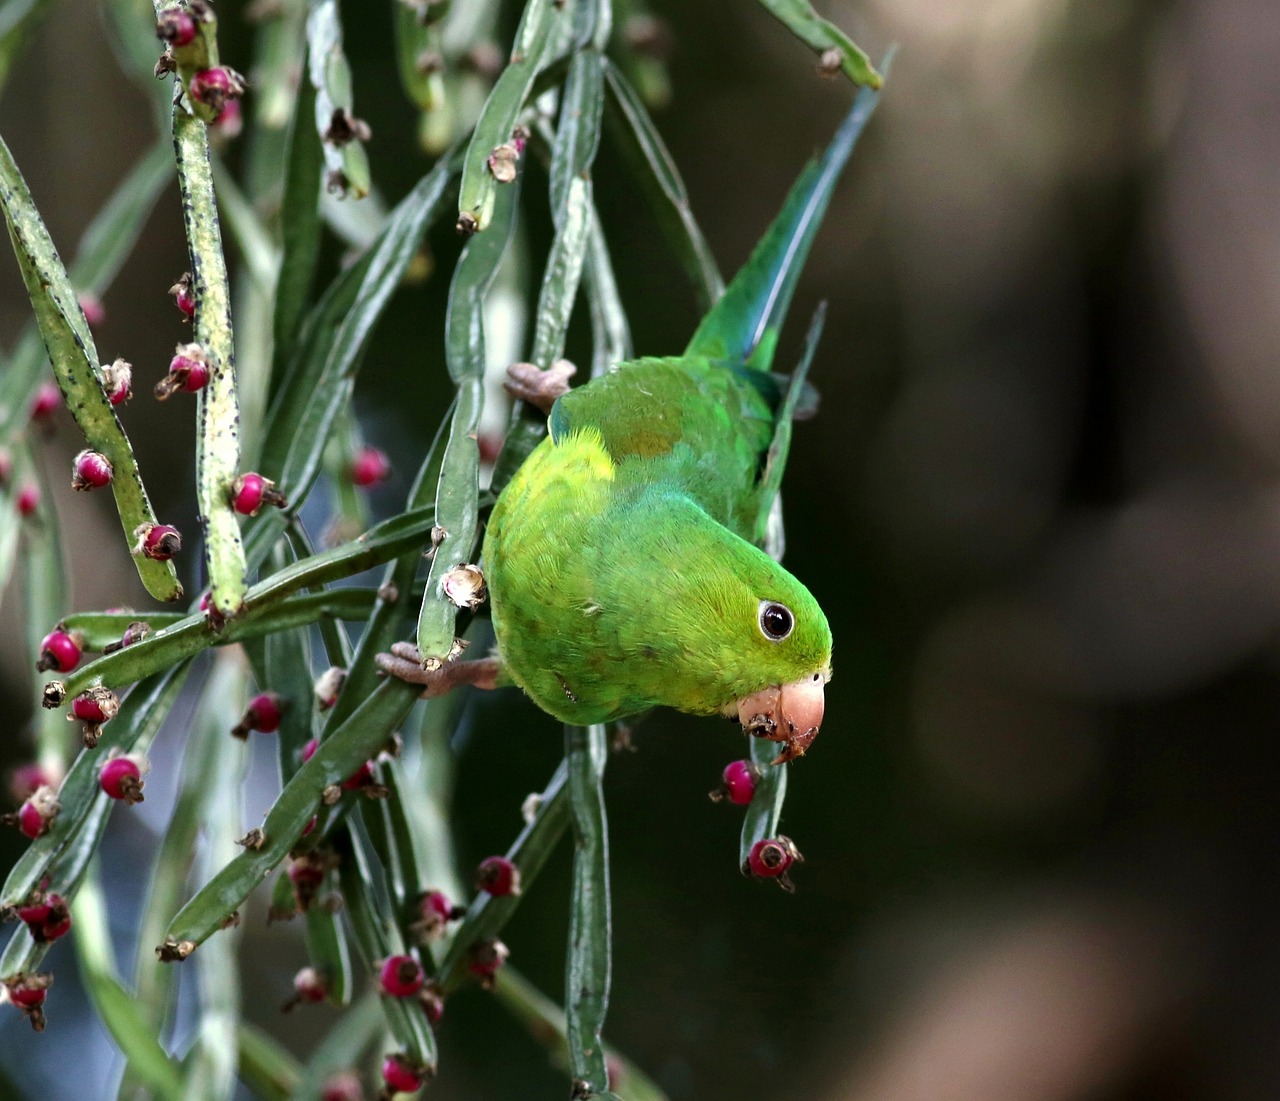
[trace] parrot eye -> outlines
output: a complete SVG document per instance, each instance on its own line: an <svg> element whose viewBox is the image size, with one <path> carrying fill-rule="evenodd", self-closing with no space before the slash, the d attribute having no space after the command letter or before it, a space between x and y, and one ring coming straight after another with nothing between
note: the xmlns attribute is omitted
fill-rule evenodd
<svg viewBox="0 0 1280 1101"><path fill-rule="evenodd" d="M759 626L766 638L776 642L784 640L792 631L794 626L794 618L792 612L784 605L771 601L761 601L758 614Z"/></svg>

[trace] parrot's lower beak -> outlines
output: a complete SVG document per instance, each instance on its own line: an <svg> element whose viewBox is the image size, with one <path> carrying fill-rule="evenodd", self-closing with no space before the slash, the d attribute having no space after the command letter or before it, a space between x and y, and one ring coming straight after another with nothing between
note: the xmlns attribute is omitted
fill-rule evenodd
<svg viewBox="0 0 1280 1101"><path fill-rule="evenodd" d="M823 718L825 678L819 673L789 684L769 687L737 701L737 715L745 731L753 736L766 738L783 743L783 748L773 764L786 762L803 755L817 734Z"/></svg>

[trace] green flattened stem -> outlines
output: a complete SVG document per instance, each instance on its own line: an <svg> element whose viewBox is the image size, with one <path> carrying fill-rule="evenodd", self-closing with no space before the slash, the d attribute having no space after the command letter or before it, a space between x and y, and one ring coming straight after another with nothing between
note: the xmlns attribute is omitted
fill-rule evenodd
<svg viewBox="0 0 1280 1101"><path fill-rule="evenodd" d="M392 731L402 722L418 695L415 686L387 681L361 703L349 719L320 744L315 754L297 770L265 817L262 847L242 851L220 870L180 911L168 928L166 940L180 959L218 930L255 887L267 878L288 854L313 815L321 808L323 791L344 781L363 763L384 748Z"/></svg>
<svg viewBox="0 0 1280 1101"><path fill-rule="evenodd" d="M444 70L445 61L441 21L445 13L444 5L434 4L425 7L402 0L391 0L394 11L397 59L401 83L407 95L420 111L419 142L425 152L438 154L447 143L450 124Z"/></svg>
<svg viewBox="0 0 1280 1101"><path fill-rule="evenodd" d="M363 125L354 117L351 70L343 51L341 22L336 0L312 0L307 26L309 79L315 91L315 124L322 141L327 174L326 185L329 190L358 200L367 196L371 189L370 167L361 132Z"/></svg>
<svg viewBox="0 0 1280 1101"><path fill-rule="evenodd" d="M691 281L701 311L708 311L723 293L724 283L709 247L691 211L687 192L673 160L640 98L620 71L605 59L605 74L610 94L606 121L620 150L629 166L631 178L638 182L659 224Z"/></svg>
<svg viewBox="0 0 1280 1101"><path fill-rule="evenodd" d="M227 736L227 731L238 720L245 691L245 670L237 655L224 651L217 658L192 741L198 743L205 757L199 789L187 791L175 808L174 817L197 817L204 842L198 849L194 872L203 878L235 855L241 817L241 794L248 757L243 744ZM233 921L225 936L217 938L197 957L196 968L199 990L199 1029L195 1044L184 1060L185 1096L193 1101L231 1101L237 1090L238 1034L241 1006L237 961L238 929Z"/></svg>
<svg viewBox="0 0 1280 1101"><path fill-rule="evenodd" d="M15 252L58 385L90 448L106 456L113 466L112 488L124 530L132 546L140 527L156 521L127 438L110 403L98 372L98 356L88 325L58 254L6 144L0 139L0 196ZM183 594L173 564L134 555L139 575L148 592L159 600L173 601Z"/></svg>
<svg viewBox="0 0 1280 1101"><path fill-rule="evenodd" d="M525 1025L534 1039L549 1048L557 1062L566 1062L566 1018L562 1009L538 990L531 982L508 964L496 974L493 989L494 996L518 1020ZM627 1101L666 1101L665 1095L636 1065L606 1044L607 1057L614 1083L626 1091Z"/></svg>
<svg viewBox="0 0 1280 1101"><path fill-rule="evenodd" d="M750 758L760 771L761 777L745 815L741 835L739 864L745 870L752 846L758 841L776 837L786 791L787 779L787 764L772 765L771 761L776 755L776 743L760 738L752 738L750 746Z"/></svg>
<svg viewBox="0 0 1280 1101"><path fill-rule="evenodd" d="M841 71L856 85L879 89L883 83L882 76L871 65L867 54L836 26L816 13L809 0L758 0L762 7L787 27L796 37L820 54L822 68Z"/></svg>
<svg viewBox="0 0 1280 1101"><path fill-rule="evenodd" d="M124 699L116 717L102 727L101 739L96 749L82 751L70 768L59 790L61 809L45 834L31 843L12 868L0 894L0 908L15 905L25 900L47 876L52 879L51 867L93 832L87 823L94 814L105 809L110 800L99 790L98 773L102 763L113 750L144 752L168 713L187 674L188 666L184 663L175 665L135 687Z"/></svg>
<svg viewBox="0 0 1280 1101"><path fill-rule="evenodd" d="M322 141L314 125L315 91L309 81L302 81L297 91L286 143L284 189L281 206L282 255L275 293L273 325L273 367L269 393L275 396L299 333L313 285L320 244L319 198L324 159Z"/></svg>
<svg viewBox="0 0 1280 1101"><path fill-rule="evenodd" d="M598 724L586 728L569 726L565 731L569 795L575 843L572 893L565 979L566 1038L572 1078L597 1093L607 1090L610 1083L601 1035L607 1010L611 971L611 923L607 824L601 783L608 753L605 726Z"/></svg>
<svg viewBox="0 0 1280 1101"><path fill-rule="evenodd" d="M417 646L424 660L440 662L456 656L455 633L458 606L445 590L446 575L472 558L479 517L479 453L476 438L482 408L485 360L483 304L504 255L515 224L519 187L518 179L505 185L494 209L492 231L469 241L459 260L451 286L446 321L446 360L451 377L459 389L436 491L437 530L432 539L435 548L417 626Z"/></svg>
<svg viewBox="0 0 1280 1101"><path fill-rule="evenodd" d="M159 195L173 174L173 158L170 143L161 139L148 151L118 186L87 228L78 245L76 257L69 270L70 284L79 291L97 295L103 294L132 250ZM39 330L33 323L26 330L0 376L0 442L8 439L25 425L32 395L48 364Z"/></svg>
<svg viewBox="0 0 1280 1101"><path fill-rule="evenodd" d="M28 37L44 16L50 6L48 0L10 0L0 8L0 91L4 89L13 62L21 51Z"/></svg>
<svg viewBox="0 0 1280 1101"><path fill-rule="evenodd" d="M260 472L278 483L291 502L290 510L263 512L249 526L250 559L257 563L291 515L302 503L320 471L324 448L337 418L347 406L359 366L373 332L431 224L444 208L448 186L457 168L456 157L447 157L427 173L395 209L367 254L336 278L311 314L296 344L296 352L277 390L268 415Z"/></svg>
<svg viewBox="0 0 1280 1101"><path fill-rule="evenodd" d="M568 766L563 760L540 797L534 814L505 855L519 870L524 890L530 886L568 827L571 818L568 795ZM499 897L481 891L472 902L465 917L455 932L439 968L439 983L446 997L466 980L469 951L480 940L496 936L513 914L522 896L513 894Z"/></svg>
<svg viewBox="0 0 1280 1101"><path fill-rule="evenodd" d="M236 513L231 506L231 489L240 472L239 430L229 283L222 247L205 124L175 104L173 116L173 137L196 300L193 337L205 352L210 368L208 384L197 394L198 431L196 465L197 497L205 535L205 556L212 602L220 615L229 618L239 613L247 588L247 567Z"/></svg>
<svg viewBox="0 0 1280 1101"><path fill-rule="evenodd" d="M239 1075L255 1096L262 1101L289 1101L298 1097L297 1092L302 1075L302 1067L290 1052L264 1030L252 1024L241 1022L237 1030Z"/></svg>
<svg viewBox="0 0 1280 1101"><path fill-rule="evenodd" d="M556 23L563 13L553 0L528 0L517 33L510 60L489 95L466 150L459 201L459 231L475 232L487 229L493 217L499 190L506 185L498 183L489 160L498 147L511 141L517 119L529 96L538 73L551 59L556 37Z"/></svg>
<svg viewBox="0 0 1280 1101"><path fill-rule="evenodd" d="M369 992L338 1020L321 1041L316 1045L302 1070L297 1086L289 1096L289 1101L322 1101L325 1082L337 1072L356 1068L361 1062L363 1056L381 1036L384 1030L384 1018L379 1005L380 998L374 992Z"/></svg>
<svg viewBox="0 0 1280 1101"><path fill-rule="evenodd" d="M370 970L376 971L380 962L390 956L404 954L406 946L380 871L368 840L358 828L348 827L335 841L340 860L339 871L345 908L359 947ZM380 999L387 1025L399 1048L409 1059L433 1074L437 1061L435 1039L421 1003L414 998L384 997Z"/></svg>
<svg viewBox="0 0 1280 1101"><path fill-rule="evenodd" d="M593 342L591 377L600 377L616 364L629 360L634 354L629 324L620 296L610 256L597 211L593 203L587 246L586 289L590 311Z"/></svg>
<svg viewBox="0 0 1280 1101"><path fill-rule="evenodd" d="M204 613L191 614L127 647L102 656L79 668L62 682L70 699L95 684L116 689L158 672L177 661L191 658L206 648L255 639L279 631L310 625L326 619L338 618L362 621L374 604L376 593L369 589L344 588L301 594L283 600L267 599L266 587L279 576L275 575L251 590L242 615L219 630L215 630ZM296 581L296 569L311 570L316 564L310 561L287 569Z"/></svg>
<svg viewBox="0 0 1280 1101"><path fill-rule="evenodd" d="M125 1058L129 1072L159 1101L189 1101L190 1096L184 1088L181 1069L168 1055L147 1023L132 993L126 990L117 977L109 935L110 925L97 875L92 875L71 907L76 933L72 938L77 951L81 979L98 1018L106 1028Z"/></svg>

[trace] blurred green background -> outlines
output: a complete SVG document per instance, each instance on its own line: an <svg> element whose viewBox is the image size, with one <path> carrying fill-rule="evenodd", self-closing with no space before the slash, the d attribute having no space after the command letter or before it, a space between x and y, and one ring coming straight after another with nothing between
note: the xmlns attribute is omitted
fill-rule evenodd
<svg viewBox="0 0 1280 1101"><path fill-rule="evenodd" d="M785 490L789 564L825 605L837 644L825 727L811 754L794 767L783 827L805 854L795 897L743 880L736 867L737 812L705 799L725 762L741 754L735 729L715 721L656 714L609 767L616 958L608 1037L676 1098L813 1098L834 1101L1178 1101L1280 1097L1280 978L1276 721L1280 615L1280 18L1265 0L868 0L819 6L873 53L901 44L880 110L841 185L801 285L781 357L797 355L809 309L831 303L812 378L824 397L820 417L798 428ZM747 0L664 2L673 100L658 118L723 271L733 272L769 220L806 157L828 139L853 90L816 74L811 54ZM63 252L150 139L146 101L120 74L89 4L59 2L0 101L0 125ZM356 393L364 434L392 454L398 475L373 501L394 509L447 400L440 322L456 242L447 226L433 237L434 277L402 291L379 332ZM456 823L462 869L509 844L525 794L542 786L562 753L557 725L512 692L476 701L459 754ZM692 296L607 144L595 186L639 353L681 349L696 320ZM439 1098L563 1098L565 1079L520 1029L478 990L453 999L442 1027ZM183 332L164 290L187 265L175 190L169 192L107 301L99 346L154 380ZM392 202L425 170L391 57L389 3L347 0L345 18L358 113L371 123L374 180ZM12 1012L0 1018L0 1065L20 1097L106 1097L116 1066L101 1026L66 1002L39 1039ZM333 1020L322 1008L277 1016L302 953L296 927L263 927L264 903L248 913L243 955L247 1012L302 1052ZM57 501L73 558L77 609L142 600L103 500L72 501L68 488ZM191 418L139 400L126 420L161 516L192 527ZM560 999L569 865L562 852L504 935L521 970ZM0 753L21 761L32 692L15 591L0 610ZM130 946L130 889L163 817L116 813L105 854L121 868L113 920ZM0 261L0 345L12 347L28 310L14 263ZM550 235L540 168L525 193L528 256L538 271ZM229 63L248 40L239 2L218 4ZM65 468L79 443L66 422L44 448L50 469ZM74 961L62 945L51 960L62 984ZM0 840L0 862L20 850L16 833ZM178 753L181 728L161 737Z"/></svg>

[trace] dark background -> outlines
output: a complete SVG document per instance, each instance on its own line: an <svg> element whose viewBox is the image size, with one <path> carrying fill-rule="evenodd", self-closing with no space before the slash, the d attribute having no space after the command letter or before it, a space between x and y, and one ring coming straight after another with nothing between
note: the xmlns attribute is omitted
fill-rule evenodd
<svg viewBox="0 0 1280 1101"><path fill-rule="evenodd" d="M837 644L825 727L811 754L794 768L783 827L806 854L794 898L736 872L737 813L704 798L739 743L720 722L655 715L609 771L616 958L608 1037L678 1098L808 1097L865 1101L1229 1101L1280 1096L1280 956L1277 952L1277 627L1280 623L1280 150L1280 19L1265 0L870 0L823 8L875 54L901 44L882 106L841 185L799 291L781 357L796 356L807 312L823 297L831 306L812 378L824 396L820 418L798 428L787 480L788 563L825 605ZM716 255L731 274L773 214L805 158L825 141L850 101L848 84L818 77L810 54L747 0L659 5L672 30L672 105L658 117ZM146 103L120 75L85 4L61 3L0 102L0 124L64 252L149 138ZM447 230L433 236L437 277L401 293L374 341L357 395L365 433L392 453L399 475L374 501L391 510L447 400L439 321L456 244ZM456 824L462 869L510 842L524 794L543 785L561 752L557 727L525 700L479 700L459 765ZM594 176L638 353L678 351L697 321L691 295L607 145ZM450 1003L434 1097L561 1098L566 1086L541 1051L479 992ZM108 301L100 347L157 373L181 333L163 291L185 264L176 194L167 194ZM377 185L394 202L423 170L389 53L384 5L347 3L347 37ZM36 1040L13 1014L0 1021L0 1062L34 1096L58 1096L60 1054L77 1047L94 1082L111 1064L97 1027L70 1012ZM59 503L74 557L77 608L137 599L112 518L66 495ZM191 525L190 419L135 401L128 424L161 514ZM530 894L505 938L524 973L559 998L569 876L564 853ZM301 953L291 930L263 932L251 915L244 952L249 1012L304 1049L325 1011L273 1018ZM30 697L15 593L0 611L0 738L16 760ZM535 167L526 182L528 245L536 273L548 239L544 181ZM14 264L0 263L0 335L11 348L26 309ZM163 822L116 818L108 851L134 862ZM55 469L78 448L66 425L47 447ZM220 5L229 44L244 32L230 2Z"/></svg>

